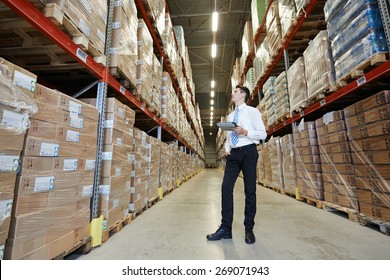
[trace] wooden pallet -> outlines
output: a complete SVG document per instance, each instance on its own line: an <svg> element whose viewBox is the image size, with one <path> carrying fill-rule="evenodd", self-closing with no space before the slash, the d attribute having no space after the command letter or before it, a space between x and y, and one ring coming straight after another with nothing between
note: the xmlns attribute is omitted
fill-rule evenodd
<svg viewBox="0 0 390 280"><path fill-rule="evenodd" d="M325 201L314 198L306 196L301 195L299 201L301 201L313 206L317 207L318 208L323 209L323 204L324 202Z"/></svg>
<svg viewBox="0 0 390 280"><path fill-rule="evenodd" d="M152 198L148 200L148 208L152 207L154 205L160 200L158 196L153 198Z"/></svg>
<svg viewBox="0 0 390 280"><path fill-rule="evenodd" d="M171 193L171 191L172 193L175 188L176 187L174 187L171 188L164 191L164 196L165 196Z"/></svg>
<svg viewBox="0 0 390 280"><path fill-rule="evenodd" d="M63 260L64 258L72 253L79 254L88 254L91 250L92 249L91 242L91 236L89 236L84 238L75 244L74 243L73 247L63 252L54 258L52 259L55 260Z"/></svg>
<svg viewBox="0 0 390 280"><path fill-rule="evenodd" d="M283 122L290 118L291 116L290 112L287 112L285 113L281 116L277 118L276 123L278 123L278 124Z"/></svg>
<svg viewBox="0 0 390 280"><path fill-rule="evenodd" d="M348 74L344 76L336 81L338 86L345 86L349 82L354 79L356 79L362 76L373 67L383 63L387 61L387 53L376 53L369 58L364 61Z"/></svg>
<svg viewBox="0 0 390 280"><path fill-rule="evenodd" d="M106 231L103 231L102 237L102 241L103 243L109 240L110 237L114 234L122 230L123 227L128 224L131 223L132 219L132 215L130 214L127 215L127 216L118 221Z"/></svg>
<svg viewBox="0 0 390 280"><path fill-rule="evenodd" d="M143 212L147 210L148 206L148 204L146 204L143 206L131 213L132 217L133 220L143 213Z"/></svg>
<svg viewBox="0 0 390 280"><path fill-rule="evenodd" d="M323 209L329 212L340 213L340 212L345 214L347 215L349 220L356 222L358 221L358 211L354 209L347 207L342 206L332 203L324 201L323 205Z"/></svg>
<svg viewBox="0 0 390 280"><path fill-rule="evenodd" d="M293 198L296 199L296 193L295 192L291 192L291 191L286 190L285 189L284 194Z"/></svg>
<svg viewBox="0 0 390 280"><path fill-rule="evenodd" d="M386 235L390 235L390 222L386 222L382 220L372 218L367 216L363 214L359 214L358 217L358 218L360 225L365 226L371 226L375 227L382 233Z"/></svg>
<svg viewBox="0 0 390 280"><path fill-rule="evenodd" d="M272 190L273 190L273 191L281 194L285 194L285 193L284 189L281 189L270 186L266 186L264 187Z"/></svg>
<svg viewBox="0 0 390 280"><path fill-rule="evenodd" d="M134 77L127 77L121 69L117 66L118 67L110 67L109 69L109 73L120 82L123 87L131 91L131 92L135 92L136 90L136 78Z"/></svg>

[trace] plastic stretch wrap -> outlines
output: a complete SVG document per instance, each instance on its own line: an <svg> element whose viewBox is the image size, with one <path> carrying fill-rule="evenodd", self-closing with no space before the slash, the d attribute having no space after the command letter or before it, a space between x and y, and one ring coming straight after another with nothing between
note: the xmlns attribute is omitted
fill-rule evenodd
<svg viewBox="0 0 390 280"><path fill-rule="evenodd" d="M360 1L350 0L327 0L325 4L324 9L325 20L328 22L336 15L338 14L340 9L348 3L351 2L358 2Z"/></svg>
<svg viewBox="0 0 390 280"><path fill-rule="evenodd" d="M299 192L302 196L306 196L320 200L323 200L324 196L324 189L321 165L320 153L315 126L315 122L305 122L302 120L300 124L293 128L293 132L295 147L297 178L297 184Z"/></svg>
<svg viewBox="0 0 390 280"><path fill-rule="evenodd" d="M271 166L270 165L272 172L272 181L270 185L275 189L282 190L283 192L284 188L283 166L282 162L283 158L280 143L280 137L272 137L268 142L269 146L270 144L269 151L269 155Z"/></svg>
<svg viewBox="0 0 390 280"><path fill-rule="evenodd" d="M172 147L166 143L161 142L161 155L160 159L161 159L160 171L161 169L160 176L160 182L164 192L169 191L173 188L173 184L171 168L172 160L171 162L172 152Z"/></svg>
<svg viewBox="0 0 390 280"><path fill-rule="evenodd" d="M351 48L356 42L361 40L367 34L373 31L378 30L378 31L383 30L383 27L379 10L377 6L372 6L371 9L365 9L352 21L342 30L338 31L337 35L331 39L332 51L333 57L335 60L343 54L347 50Z"/></svg>
<svg viewBox="0 0 390 280"><path fill-rule="evenodd" d="M160 186L160 165L161 147L160 143L161 143L157 138L151 137L149 139L150 142L149 145L150 146L149 151L150 160L149 173L150 179L149 177L149 182L148 199L150 200L158 198L158 190Z"/></svg>
<svg viewBox="0 0 390 280"><path fill-rule="evenodd" d="M309 98L331 88L335 87L335 76L334 63L332 58L332 54L330 44L328 37L327 31L320 31L318 35L310 43L306 50L304 51L303 56L305 64L305 74L307 81L307 89Z"/></svg>
<svg viewBox="0 0 390 280"><path fill-rule="evenodd" d="M297 16L297 14L295 5L294 0L280 0L278 1L279 7L279 14L281 26L281 34L283 39L287 34L290 29L293 25L293 23Z"/></svg>
<svg viewBox="0 0 390 280"><path fill-rule="evenodd" d="M286 72L284 70L275 80L275 114L277 119L278 119L289 114L290 110L289 98L288 87Z"/></svg>
<svg viewBox="0 0 390 280"><path fill-rule="evenodd" d="M253 65L255 70L255 81L258 81L265 74L266 70L270 64L271 63L271 59L269 50L268 45L268 37L266 36L264 40L261 44L259 48L257 49L255 57L253 61Z"/></svg>
<svg viewBox="0 0 390 280"><path fill-rule="evenodd" d="M354 20L366 10L371 13L377 9L377 2L374 0L356 0L354 1L347 1L345 5L341 9L336 12L332 18L327 21L327 28L329 35L330 40L333 40L334 37L340 33L338 32L345 30L346 26L347 26L351 23L351 19Z"/></svg>
<svg viewBox="0 0 390 280"><path fill-rule="evenodd" d="M265 113L267 117L267 122L269 126L271 126L276 123L275 106L275 81L276 77L272 76L271 75L265 83L264 82L263 89L264 97L262 101L264 101L265 107Z"/></svg>
<svg viewBox="0 0 390 280"><path fill-rule="evenodd" d="M355 176L357 191L357 195L360 207L360 213L370 218L390 222L390 145L390 91L382 91L344 109L348 138L349 138L353 163L355 168Z"/></svg>
<svg viewBox="0 0 390 280"><path fill-rule="evenodd" d="M324 185L324 200L328 202L354 210L359 211L357 197L355 176L353 167L346 169L345 165L350 166L353 164L352 160L351 151L347 135L343 111L334 111L326 114L322 117L316 120L316 128L319 144L322 170Z"/></svg>
<svg viewBox="0 0 390 280"><path fill-rule="evenodd" d="M254 72L254 68L250 67L252 68L249 68L245 77L245 81L244 86L248 87L249 91L252 92L255 86Z"/></svg>
<svg viewBox="0 0 390 280"><path fill-rule="evenodd" d="M242 54L244 55L245 61L247 57L252 48L254 43L253 41L254 33L253 35L252 25L251 21L246 21L244 28L244 30L242 40Z"/></svg>
<svg viewBox="0 0 390 280"><path fill-rule="evenodd" d="M340 80L349 74L355 69L363 64L374 55L380 53L388 53L387 42L383 30L371 30L369 34L359 41L335 61L336 80Z"/></svg>
<svg viewBox="0 0 390 280"><path fill-rule="evenodd" d="M261 144L262 145L257 145L257 148L259 156L257 163L257 181L263 183L265 178L264 166L263 145Z"/></svg>
<svg viewBox="0 0 390 280"><path fill-rule="evenodd" d="M269 142L267 142L263 144L263 152L264 170L264 181L262 182L264 186L272 186L272 182L273 178L272 176L271 159L270 157L271 145Z"/></svg>
<svg viewBox="0 0 390 280"><path fill-rule="evenodd" d="M304 105L307 99L307 87L305 71L305 66L303 57L299 57L291 66L287 71L288 85L288 90L290 97L290 109L292 113L295 110L299 109L300 106Z"/></svg>
<svg viewBox="0 0 390 280"><path fill-rule="evenodd" d="M134 86L136 85L136 68L138 56L137 37L137 30L138 24L136 7L134 1L127 0L123 0L119 6L115 6L114 9L113 23L112 36L110 50L110 67L114 68L118 67L126 78L127 77Z"/></svg>
<svg viewBox="0 0 390 280"><path fill-rule="evenodd" d="M263 19L268 5L269 0L252 0L251 5L251 10L252 26L253 34L255 35L262 22Z"/></svg>
<svg viewBox="0 0 390 280"><path fill-rule="evenodd" d="M295 0L296 10L299 12L303 10L310 2L312 0Z"/></svg>
<svg viewBox="0 0 390 280"><path fill-rule="evenodd" d="M295 153L293 141L293 134L288 134L280 138L280 143L283 160L282 158L282 167L284 183L284 188L286 192L291 194L295 194L296 183L296 179L297 175L296 172Z"/></svg>

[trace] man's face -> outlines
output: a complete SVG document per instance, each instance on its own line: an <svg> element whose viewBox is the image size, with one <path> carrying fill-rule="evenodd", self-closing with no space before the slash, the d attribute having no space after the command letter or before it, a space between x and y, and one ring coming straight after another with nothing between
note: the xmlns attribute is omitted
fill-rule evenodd
<svg viewBox="0 0 390 280"><path fill-rule="evenodd" d="M241 92L241 89L239 88L235 88L233 92L232 93L232 102L236 103L238 101L242 98L245 93Z"/></svg>

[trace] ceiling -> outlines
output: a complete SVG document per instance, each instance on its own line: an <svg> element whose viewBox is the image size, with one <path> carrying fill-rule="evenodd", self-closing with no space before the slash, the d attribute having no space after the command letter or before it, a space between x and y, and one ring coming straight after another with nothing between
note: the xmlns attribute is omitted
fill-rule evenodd
<svg viewBox="0 0 390 280"><path fill-rule="evenodd" d="M199 105L201 113L201 119L207 145L215 143L215 136L218 130L216 124L220 119L220 117L225 115L229 105L231 90L231 79L233 67L236 58L241 56L241 43L245 22L250 19L251 0L200 0L196 1L180 0L166 0L173 24L183 26L185 37L185 42L188 49L190 61L192 69L193 80L195 84L195 100ZM217 46L217 56L213 59L211 56L211 45L213 41L213 33L211 29L211 25L212 13L216 5L216 10L219 14L218 24L218 28L215 39ZM214 69L215 91L215 96L213 126L210 128L210 96L211 86L210 84L213 74Z"/></svg>

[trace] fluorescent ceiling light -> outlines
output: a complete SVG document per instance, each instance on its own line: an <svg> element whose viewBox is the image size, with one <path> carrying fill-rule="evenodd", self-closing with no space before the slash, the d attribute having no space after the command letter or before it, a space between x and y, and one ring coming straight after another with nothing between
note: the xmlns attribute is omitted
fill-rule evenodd
<svg viewBox="0 0 390 280"><path fill-rule="evenodd" d="M213 79L211 82L211 88L214 88L215 86L215 81Z"/></svg>
<svg viewBox="0 0 390 280"><path fill-rule="evenodd" d="M211 98L213 98L215 94L214 90L212 90L210 94Z"/></svg>
<svg viewBox="0 0 390 280"><path fill-rule="evenodd" d="M213 105L214 105L214 100L212 100L214 99L210 100L210 104Z"/></svg>
<svg viewBox="0 0 390 280"><path fill-rule="evenodd" d="M215 58L216 56L216 47L217 49L216 43L213 43L212 46L211 50L211 54L212 58Z"/></svg>
<svg viewBox="0 0 390 280"><path fill-rule="evenodd" d="M216 32L218 28L218 12L213 12L212 17L212 32Z"/></svg>
<svg viewBox="0 0 390 280"><path fill-rule="evenodd" d="M212 112L214 110L213 106L211 106L210 109Z"/></svg>

